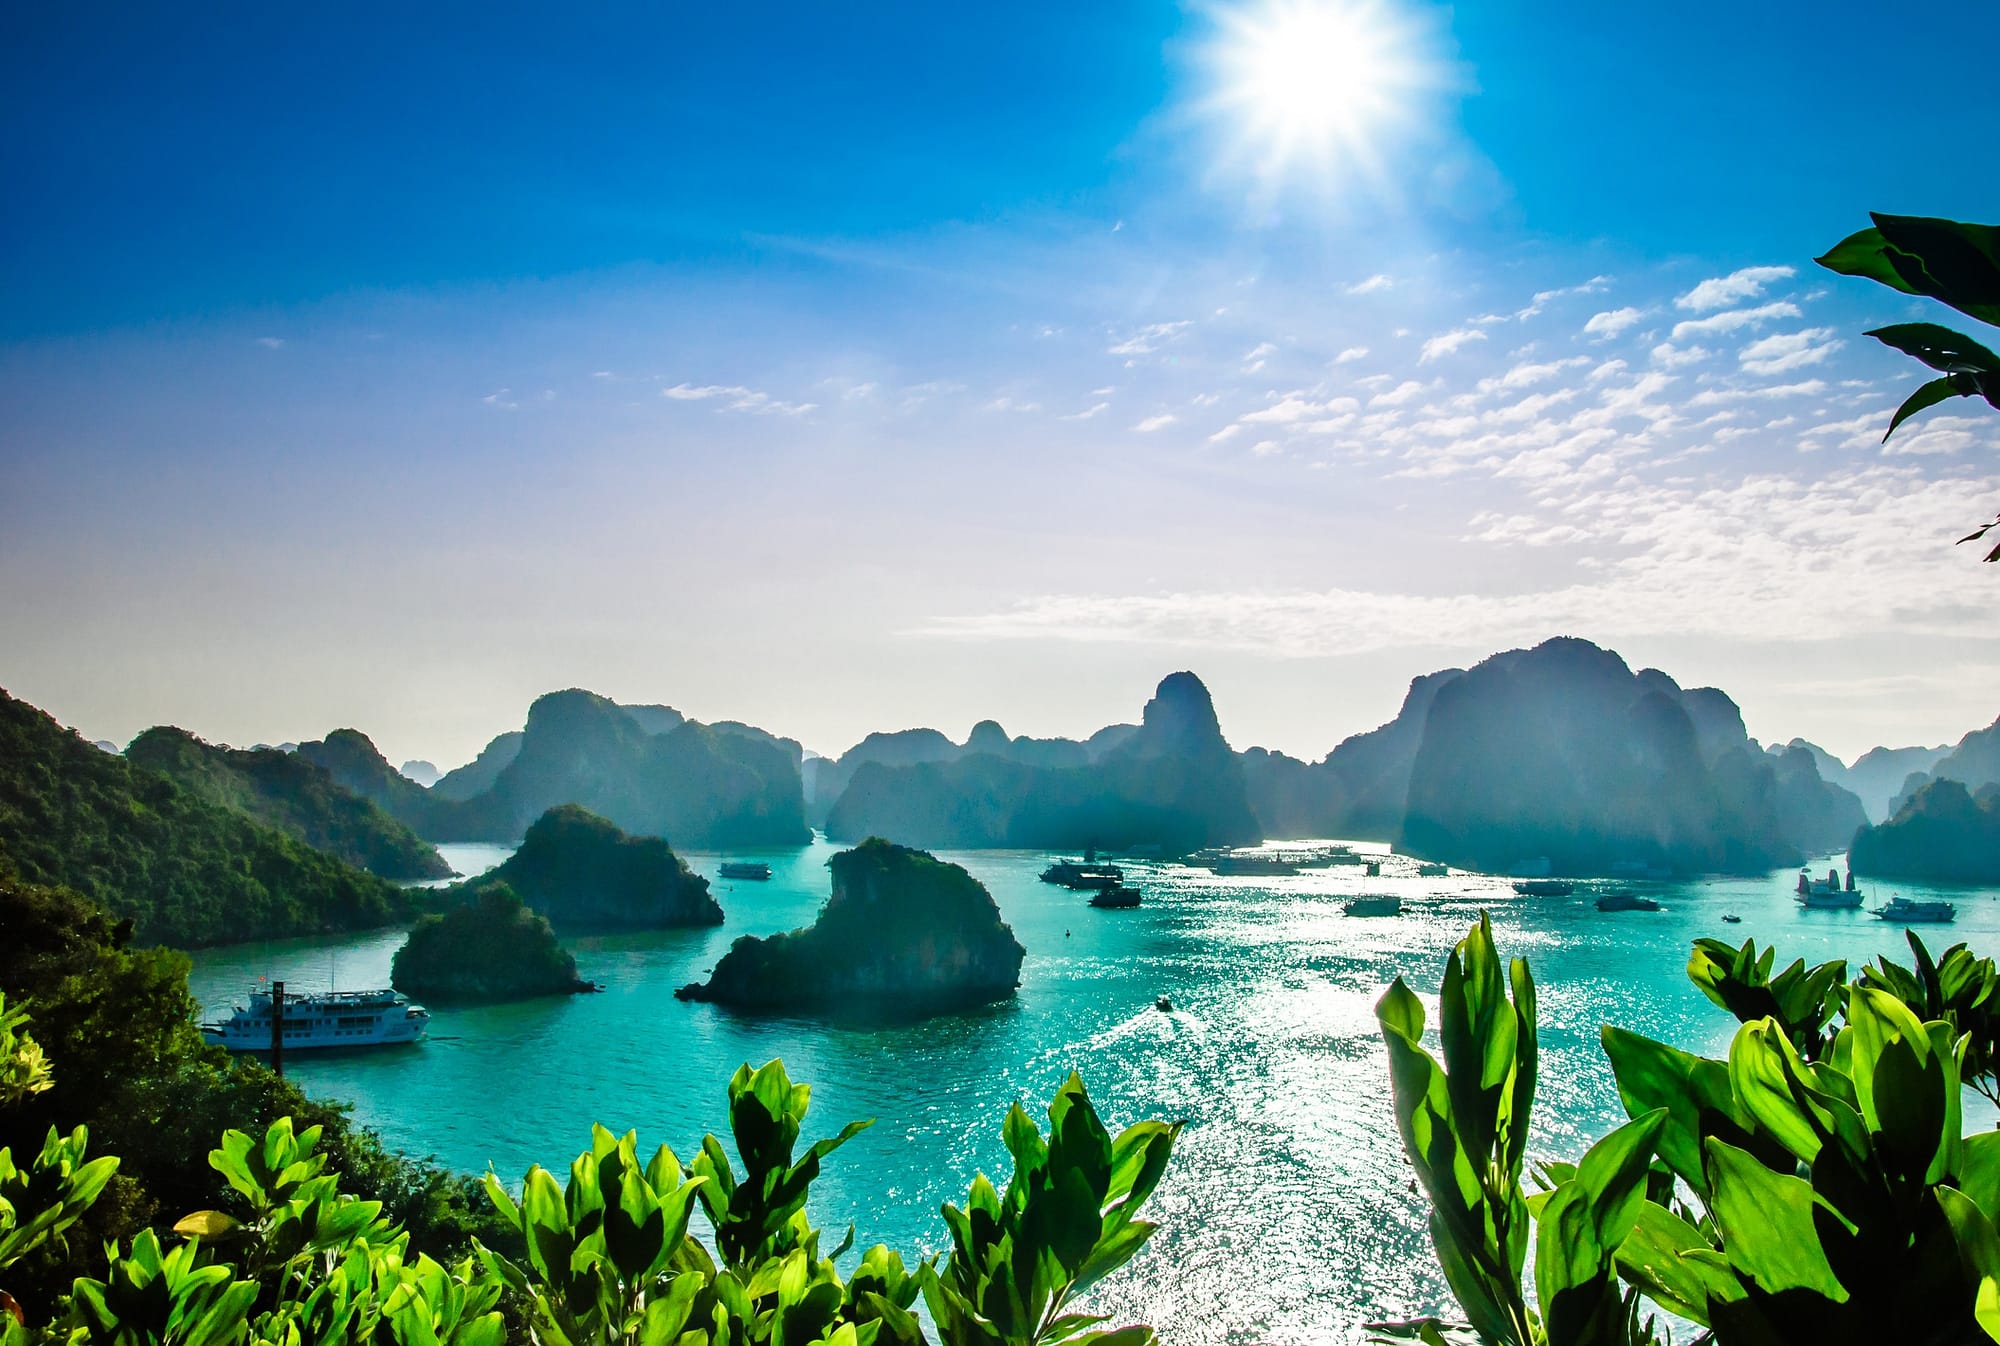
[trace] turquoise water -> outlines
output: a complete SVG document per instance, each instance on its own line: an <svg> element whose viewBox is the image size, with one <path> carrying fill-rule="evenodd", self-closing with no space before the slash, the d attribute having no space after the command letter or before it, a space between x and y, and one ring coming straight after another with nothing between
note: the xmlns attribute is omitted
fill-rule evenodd
<svg viewBox="0 0 2000 1346"><path fill-rule="evenodd" d="M829 1160L812 1207L821 1225L920 1254L948 1243L936 1210L982 1169L1004 1180L1008 1162L997 1131L1010 1101L1040 1105L1074 1066L1110 1122L1179 1117L1189 1125L1149 1213L1164 1226L1140 1258L1092 1296L1097 1310L1154 1323L1169 1342L1353 1342L1359 1322L1449 1306L1394 1131L1372 1003L1400 973L1432 1004L1447 950L1486 907L1505 954L1529 957L1540 987L1542 1066L1532 1157L1572 1156L1623 1118L1596 1037L1604 1021L1719 1054L1732 1025L1688 984L1681 969L1697 935L1778 941L1782 957L1863 959L1903 949L1901 930L1857 912L1800 912L1790 900L1792 875L1647 886L1668 908L1660 913L1597 914L1585 889L1566 899L1519 899L1503 880L1464 876L1367 878L1351 867L1280 878L1217 878L1202 871L1134 866L1146 903L1135 911L1092 911L1081 896L1037 882L1042 853L951 854L989 887L1028 953L1019 994L1006 1005L914 1023L831 1023L745 1016L673 1000L674 988L703 975L733 938L807 924L827 895L827 844L800 851L731 855L772 864L771 882L716 884L728 921L720 929L574 940L580 970L607 993L477 1009L435 1008L431 1041L417 1048L288 1062L289 1073L315 1093L345 1099L392 1144L472 1172L492 1166L512 1184L532 1162L564 1168L598 1121L688 1154L725 1120L724 1083L737 1064L778 1057L814 1088L809 1137L864 1116L877 1124ZM196 955L195 992L218 1010L262 974L310 986L384 986L400 932L205 951ZM1927 929L1933 948L1958 940L2000 948L2000 900L1956 891L1958 924ZM1401 917L1346 918L1339 901L1362 890L1404 894ZM446 850L461 870L490 866L505 852ZM696 868L713 875L718 856L689 855Z"/></svg>

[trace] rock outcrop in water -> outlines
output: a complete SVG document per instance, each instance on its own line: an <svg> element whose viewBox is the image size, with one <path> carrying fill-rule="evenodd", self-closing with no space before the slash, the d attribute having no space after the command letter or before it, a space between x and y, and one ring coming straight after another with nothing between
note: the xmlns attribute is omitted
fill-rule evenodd
<svg viewBox="0 0 2000 1346"><path fill-rule="evenodd" d="M1017 847L1059 849L1156 847L1167 854L1257 841L1261 835L1249 805L1242 766L1223 738L1209 694L1195 674L1182 672L1163 679L1136 729L1093 737L1099 748L1053 740L1007 740L998 725L985 726L973 737L991 751L955 750L951 758L897 766L869 760L857 770L825 821L829 837L846 842L869 836L894 836L910 844L937 847Z"/></svg>
<svg viewBox="0 0 2000 1346"><path fill-rule="evenodd" d="M328 772L306 757L273 749L238 750L212 745L177 727L163 726L144 730L124 751L128 761L166 775L196 796L288 834L303 843L386 879L422 880L452 877L453 871L432 846L371 801L342 787Z"/></svg>
<svg viewBox="0 0 2000 1346"><path fill-rule="evenodd" d="M452 891L473 894L504 885L558 928L593 930L648 929L721 924L724 913L710 894L708 880L692 872L663 839L628 835L611 823L574 804L551 809L528 828L520 848L502 864Z"/></svg>
<svg viewBox="0 0 2000 1346"><path fill-rule="evenodd" d="M1890 821L1866 829L1855 837L1849 854L1853 872L1877 877L1958 884L2000 884L2000 784L1986 783L1975 791L1952 779L1935 779L1921 786Z"/></svg>
<svg viewBox="0 0 2000 1346"><path fill-rule="evenodd" d="M1807 847L1787 832L1781 797L1786 792L1773 765L1750 745L1734 703L1715 689L1684 690L1658 669L1633 673L1617 655L1584 641L1564 638L1494 656L1439 687L1411 771L1401 844L1415 855L1497 873L1545 855L1558 874L1602 874L1630 864L1681 872L1757 872L1800 862ZM1811 776L1816 801L1824 784Z"/></svg>
<svg viewBox="0 0 2000 1346"><path fill-rule="evenodd" d="M578 976L574 958L560 946L548 919L528 908L506 883L481 887L465 904L421 917L392 961L391 986L407 995L439 1003L490 1003L588 991L596 989Z"/></svg>
<svg viewBox="0 0 2000 1346"><path fill-rule="evenodd" d="M962 868L924 852L873 838L831 859L832 893L813 926L764 938L745 936L735 941L706 982L680 988L678 997L750 1010L839 1009L868 1003L942 1008L1001 999L1017 989L1024 952L986 889Z"/></svg>

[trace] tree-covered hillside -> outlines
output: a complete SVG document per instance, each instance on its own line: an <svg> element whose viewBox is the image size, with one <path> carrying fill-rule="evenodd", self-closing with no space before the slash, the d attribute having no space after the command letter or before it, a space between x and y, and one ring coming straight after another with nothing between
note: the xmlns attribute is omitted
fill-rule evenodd
<svg viewBox="0 0 2000 1346"><path fill-rule="evenodd" d="M137 941L189 947L382 925L408 916L414 900L398 887L182 788L168 777L96 748L34 707L0 692L0 856L31 882L72 887L120 918L131 919Z"/></svg>
<svg viewBox="0 0 2000 1346"><path fill-rule="evenodd" d="M172 777L181 786L210 803L226 807L376 875L393 880L448 878L453 872L431 845L370 801L341 787L326 770L300 755L271 749L243 750L213 746L176 727L164 726L145 730L124 752L129 761Z"/></svg>

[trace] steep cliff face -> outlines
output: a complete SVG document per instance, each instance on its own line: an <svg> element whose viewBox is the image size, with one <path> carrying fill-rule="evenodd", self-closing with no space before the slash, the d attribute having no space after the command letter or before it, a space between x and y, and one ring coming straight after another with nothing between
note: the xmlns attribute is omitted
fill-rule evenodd
<svg viewBox="0 0 2000 1346"><path fill-rule="evenodd" d="M391 985L398 991L433 1003L494 1003L591 990L593 986L579 978L573 956L562 949L548 920L531 909L504 883L481 888L465 904L421 917L392 961Z"/></svg>
<svg viewBox="0 0 2000 1346"><path fill-rule="evenodd" d="M960 867L923 852L873 838L831 859L832 894L813 926L761 939L747 936L736 941L707 980L676 992L683 999L713 1002L747 1010L828 1009L887 1002L938 1008L1002 999L1017 988L1024 951L985 888Z"/></svg>
<svg viewBox="0 0 2000 1346"><path fill-rule="evenodd" d="M1890 804L1890 813L1896 814L1925 786L1936 780L1956 781L1973 791L1990 784L2000 784L2000 719L1986 729L1971 731L1925 770L1913 769Z"/></svg>
<svg viewBox="0 0 2000 1346"><path fill-rule="evenodd" d="M1400 835L1406 808L1410 775L1431 707L1439 688L1462 675L1462 670L1448 669L1414 678L1396 718L1379 728L1344 739L1324 760L1309 764L1282 754L1253 749L1242 758L1254 811L1264 835L1276 837L1331 837L1390 842Z"/></svg>
<svg viewBox="0 0 2000 1346"><path fill-rule="evenodd" d="M1868 826L1868 817L1857 795L1825 779L1814 756L1803 747L1793 747L1777 755L1774 761L1778 786L1778 809L1783 835L1810 856L1845 851L1858 831Z"/></svg>
<svg viewBox="0 0 2000 1346"><path fill-rule="evenodd" d="M503 769L518 755L525 734L518 730L503 733L493 738L472 762L447 772L429 787L434 796L459 801L468 800L490 789Z"/></svg>
<svg viewBox="0 0 2000 1346"><path fill-rule="evenodd" d="M414 880L452 877L453 872L430 844L369 800L342 787L331 774L303 755L270 749L242 750L213 746L176 727L164 726L146 730L126 749L127 760L169 776L195 795L285 833L310 846L389 880Z"/></svg>
<svg viewBox="0 0 2000 1346"><path fill-rule="evenodd" d="M1855 872L1872 876L1958 884L2000 884L2000 784L1987 784L1974 791L1957 781L1941 778L1922 785L1891 820L1864 830L1854 838L1849 858Z"/></svg>
<svg viewBox="0 0 2000 1346"><path fill-rule="evenodd" d="M1621 862L1640 862L1685 872L1761 870L1798 861L1802 848L1787 837L1779 806L1779 783L1770 763L1749 749L1735 705L1712 688L1684 694L1662 673L1633 674L1618 655L1581 640L1563 638L1494 656L1438 689L1412 769L1402 842L1415 853L1475 868L1499 871L1545 855L1559 873L1602 873Z"/></svg>
<svg viewBox="0 0 2000 1346"><path fill-rule="evenodd" d="M1836 781L1859 796L1872 822L1880 822L1893 815L1898 798L1905 793L1904 784L1913 774L1927 779L1929 771L1950 751L1950 744L1933 747L1873 748L1848 767L1846 779Z"/></svg>
<svg viewBox="0 0 2000 1346"><path fill-rule="evenodd" d="M647 929L721 924L724 914L709 893L708 880L694 873L661 838L627 835L610 822L574 804L551 809L529 827L519 850L500 866L452 891L460 896L506 886L559 929Z"/></svg>
<svg viewBox="0 0 2000 1346"><path fill-rule="evenodd" d="M1097 736L1105 746L1093 760L1088 744L1059 749L1049 740L1007 739L997 724L975 736L987 751L960 750L948 759L896 766L870 761L858 770L827 817L827 834L840 841L882 834L924 846L1055 848L1157 846L1169 852L1256 841L1260 834L1249 804L1242 766L1223 739L1208 691L1192 673L1177 673L1164 680L1146 707L1142 724L1123 733Z"/></svg>

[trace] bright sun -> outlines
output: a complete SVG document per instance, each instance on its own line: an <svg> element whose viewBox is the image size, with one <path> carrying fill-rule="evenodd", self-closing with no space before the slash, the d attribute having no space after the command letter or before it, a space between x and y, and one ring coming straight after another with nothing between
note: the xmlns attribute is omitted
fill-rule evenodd
<svg viewBox="0 0 2000 1346"><path fill-rule="evenodd" d="M1271 178L1304 166L1333 174L1349 168L1378 174L1383 139L1412 113L1416 94L1437 83L1436 64L1426 55L1423 31L1379 0L1267 0L1262 6L1223 17L1224 36L1216 52L1219 80L1216 102L1238 122L1245 151L1257 158L1256 171Z"/></svg>

